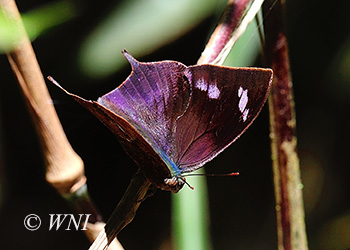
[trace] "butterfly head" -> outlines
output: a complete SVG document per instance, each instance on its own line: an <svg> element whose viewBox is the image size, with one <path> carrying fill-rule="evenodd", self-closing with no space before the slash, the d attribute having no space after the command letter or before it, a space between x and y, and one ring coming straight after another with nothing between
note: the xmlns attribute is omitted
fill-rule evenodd
<svg viewBox="0 0 350 250"><path fill-rule="evenodd" d="M174 177L164 179L164 183L172 192L177 193L183 186L185 184L192 190L194 189L186 180L183 176L179 175L175 175L177 176L172 176Z"/></svg>

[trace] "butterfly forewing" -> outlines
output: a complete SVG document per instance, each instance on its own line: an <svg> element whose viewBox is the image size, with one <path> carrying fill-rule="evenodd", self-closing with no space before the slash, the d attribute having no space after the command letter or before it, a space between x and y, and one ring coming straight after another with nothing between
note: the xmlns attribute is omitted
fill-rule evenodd
<svg viewBox="0 0 350 250"><path fill-rule="evenodd" d="M125 55L133 67L132 73L123 84L111 92L98 99L99 103L125 119L135 127L155 149L171 155L174 150L172 140L174 127L176 119L183 114L188 104L188 100L190 96L188 83L184 82L183 73L186 67L181 63L170 61L158 63L141 63L137 61L128 54Z"/></svg>

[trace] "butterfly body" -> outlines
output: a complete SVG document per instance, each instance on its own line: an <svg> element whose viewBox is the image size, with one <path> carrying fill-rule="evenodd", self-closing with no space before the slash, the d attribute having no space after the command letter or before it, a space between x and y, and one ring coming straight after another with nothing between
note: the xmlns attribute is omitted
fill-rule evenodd
<svg viewBox="0 0 350 250"><path fill-rule="evenodd" d="M266 100L269 92L272 78L272 71L268 69L252 68L235 68L207 65L186 66L178 62L170 61L143 63L137 61L124 50L123 54L132 66L132 74L116 89L99 98L97 102L85 100L73 94L67 93L93 113L112 131L116 134L127 153L143 171L147 177L156 187L178 193L185 181L181 174L196 170L215 157L237 139L249 126L257 116Z"/></svg>

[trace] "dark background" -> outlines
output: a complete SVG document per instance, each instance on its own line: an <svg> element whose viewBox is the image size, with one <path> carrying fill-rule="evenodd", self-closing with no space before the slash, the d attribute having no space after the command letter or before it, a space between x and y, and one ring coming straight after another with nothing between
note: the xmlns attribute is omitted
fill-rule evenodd
<svg viewBox="0 0 350 250"><path fill-rule="evenodd" d="M350 104L350 36L349 1L326 1L301 0L287 2L287 25L297 118L298 149L300 156L306 214L306 223L310 249L350 249L350 186L349 182L350 148L349 124ZM0 208L0 249L87 249L90 245L82 232L60 230L56 232L47 230L49 221L48 213L71 213L70 209L59 195L44 180L43 160L33 126L16 82L5 56L0 54L0 150L0 169L2 190ZM208 178L208 184L211 219L211 233L214 249L277 249L272 176L270 157L268 111L266 105L260 116L241 138L206 166L207 172L222 173L232 171L240 171L239 178ZM102 214L106 220L120 199L136 169L135 164L125 154L114 136L92 115L48 82L49 89L68 137L74 149L84 159L89 191ZM89 79L80 73L76 65L76 52L85 36L96 26L114 3L104 0L100 0L98 5L93 1L77 2L83 7L80 16L52 30L34 41L33 45L44 75L53 75L63 83L70 83L70 91L89 99L95 99L120 84L130 72L129 67L105 79ZM165 249L170 236L170 193L158 191L155 195L143 202L134 221L120 233L119 239L126 249ZM155 61L169 59L180 61L188 65L195 64L218 17L213 15L182 37L147 56L139 59L143 61ZM27 231L23 225L23 218L30 213L38 214L42 219L43 226L36 232ZM24 12L49 1L27 1L17 1L20 10ZM74 82L80 82L75 88Z"/></svg>

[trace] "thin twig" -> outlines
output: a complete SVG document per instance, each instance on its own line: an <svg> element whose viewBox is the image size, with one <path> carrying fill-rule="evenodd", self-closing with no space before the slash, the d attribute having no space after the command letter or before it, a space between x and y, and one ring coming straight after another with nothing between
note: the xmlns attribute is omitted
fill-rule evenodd
<svg viewBox="0 0 350 250"><path fill-rule="evenodd" d="M225 10L217 26L212 35L197 64L205 64L209 63L211 64L222 65L231 50L233 46L246 29L248 25L256 15L258 11L259 11L264 0L229 0Z"/></svg>
<svg viewBox="0 0 350 250"><path fill-rule="evenodd" d="M297 153L297 141L295 133L295 127L296 123L295 116L292 83L289 62L288 47L284 23L284 1L280 0L269 0L263 5L263 9L265 18L264 22L265 34L265 53L268 66L273 69L274 75L271 93L269 100L271 140L274 180L276 203L278 242L278 250L304 250L308 249L304 218L304 212L302 190L302 185L300 177L299 161ZM275 4L274 8L270 9L270 7Z"/></svg>
<svg viewBox="0 0 350 250"><path fill-rule="evenodd" d="M132 221L136 214L136 212L142 201L144 201L147 196L147 193L151 185L151 183L144 175L139 169L138 171L133 177L126 191L121 200L113 212L104 229L100 233L93 244L90 246L89 250L105 250L122 229Z"/></svg>
<svg viewBox="0 0 350 250"><path fill-rule="evenodd" d="M26 102L37 132L40 142L45 162L46 174L46 180L51 185L62 195L66 198L73 195L78 195L77 191L81 190L86 184L86 178L84 174L84 165L82 159L75 153L67 139L59 120L48 91L33 49L25 30L18 10L14 0L0 0L0 11L7 20L16 27L16 39L12 47L13 49L7 53L8 59L19 84ZM101 222L101 218L90 199L86 191L85 196L80 199L78 203L69 203L78 211L86 214L91 212L91 219L95 222ZM96 233L87 231L85 233L92 235ZM79 205L79 202L83 202L85 206Z"/></svg>

